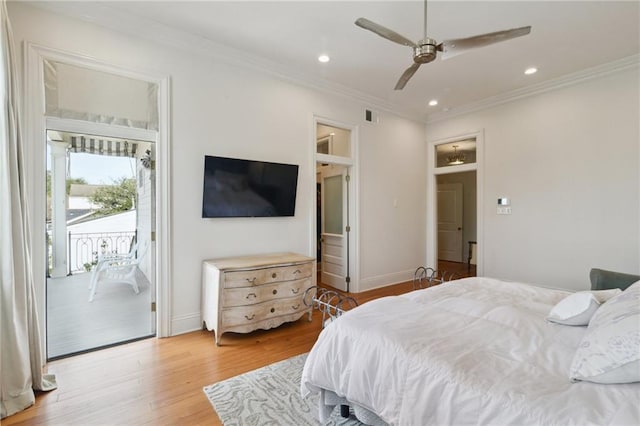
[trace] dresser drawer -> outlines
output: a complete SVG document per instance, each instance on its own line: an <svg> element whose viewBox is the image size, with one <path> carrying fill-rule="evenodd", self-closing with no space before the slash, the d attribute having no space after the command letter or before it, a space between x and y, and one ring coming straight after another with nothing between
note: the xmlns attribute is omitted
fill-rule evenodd
<svg viewBox="0 0 640 426"><path fill-rule="evenodd" d="M224 307L243 306L255 304L271 300L294 297L303 295L306 289L312 286L311 277L304 279L271 284L267 284L260 286L233 288L224 288L222 295L222 302Z"/></svg>
<svg viewBox="0 0 640 426"><path fill-rule="evenodd" d="M310 277L312 273L313 265L309 263L296 265L248 270L232 271L228 271L224 273L224 288L230 288L249 287L278 282L295 280Z"/></svg>
<svg viewBox="0 0 640 426"><path fill-rule="evenodd" d="M302 297L292 297L294 298L282 299L260 303L249 306L226 308L222 310L222 321L229 326L248 324L283 315L292 314L298 312L302 312L308 309L303 302Z"/></svg>

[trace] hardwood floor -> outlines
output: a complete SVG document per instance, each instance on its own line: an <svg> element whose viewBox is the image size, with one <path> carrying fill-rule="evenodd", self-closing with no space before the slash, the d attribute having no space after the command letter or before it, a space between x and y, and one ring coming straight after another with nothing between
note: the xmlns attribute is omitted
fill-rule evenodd
<svg viewBox="0 0 640 426"><path fill-rule="evenodd" d="M470 266L466 263L454 262L439 260L438 263L438 271L446 271L449 273L454 273L456 279L476 276L476 265L470 265Z"/></svg>
<svg viewBox="0 0 640 426"><path fill-rule="evenodd" d="M220 425L219 419L202 391L205 386L266 365L309 351L321 330L321 313L314 312L312 323L306 320L306 315L295 323L285 324L275 329L244 334L226 333L222 336L220 348L215 346L213 332L199 331L164 339L148 339L121 346L51 362L48 366L48 372L56 374L59 389L37 395L35 405L24 411L2 420L2 425L94 425L115 424L138 425ZM402 294L412 290L412 283L408 282L353 295L360 304L379 297Z"/></svg>

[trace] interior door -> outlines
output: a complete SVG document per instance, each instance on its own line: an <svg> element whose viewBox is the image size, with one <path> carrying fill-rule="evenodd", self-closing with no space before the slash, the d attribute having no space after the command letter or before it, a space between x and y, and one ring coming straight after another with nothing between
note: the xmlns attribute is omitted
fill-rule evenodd
<svg viewBox="0 0 640 426"><path fill-rule="evenodd" d="M438 184L437 197L438 231L438 259L443 260L457 262L462 262L463 222L463 185L460 183L451 183L449 184Z"/></svg>
<svg viewBox="0 0 640 426"><path fill-rule="evenodd" d="M321 175L321 237L320 241L321 247L321 282L343 291L347 291L348 239L347 227L348 223L347 213L348 199L348 192L347 168L343 166L333 165L319 167Z"/></svg>

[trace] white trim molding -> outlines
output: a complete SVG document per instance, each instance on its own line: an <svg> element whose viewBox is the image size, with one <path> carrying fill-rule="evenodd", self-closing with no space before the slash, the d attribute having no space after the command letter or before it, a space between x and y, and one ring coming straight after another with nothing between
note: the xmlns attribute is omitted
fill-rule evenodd
<svg viewBox="0 0 640 426"><path fill-rule="evenodd" d="M414 277L415 269L402 271L365 278L360 281L360 291L367 291L392 285L405 282L412 281Z"/></svg>
<svg viewBox="0 0 640 426"><path fill-rule="evenodd" d="M388 112L424 123L425 119L424 111L419 111L321 78L311 76L307 73L296 71L277 62L230 47L191 33L173 28L161 23L118 9L107 3L89 2L75 2L68 4L61 2L45 2L38 3L37 7L56 13L60 13L80 20L94 23L114 31L145 39L149 41L211 58L226 64L256 71L302 86L307 87L351 100L355 100L379 110Z"/></svg>
<svg viewBox="0 0 640 426"><path fill-rule="evenodd" d="M42 229L46 212L44 186L38 183L45 180L46 161L45 148L47 125L53 130L78 132L94 134L98 132L107 136L152 141L156 143L156 250L157 304L156 333L157 337L166 337L171 335L171 273L172 256L170 239L171 231L170 154L171 150L169 104L170 106L169 77L129 70L90 57L62 51L28 42L23 45L25 77L24 90L26 101L23 106L25 140L30 142L25 146L25 155L32 168L27 186L33 213L30 219L31 228L35 230ZM50 60L158 84L159 131L153 131L48 117L44 115L45 96L44 89L44 60ZM33 268L40 330L45 330L46 306L45 290L46 284L46 268L45 235L41 232L33 232L31 238L33 253ZM46 333L42 333L43 359L46 359Z"/></svg>
<svg viewBox="0 0 640 426"><path fill-rule="evenodd" d="M474 112L490 108L524 98L540 94L561 88L581 83L593 79L634 68L640 67L640 55L636 54L625 58L566 75L561 77L545 81L541 83L528 86L457 107L444 112L430 114L427 119L427 124L438 122Z"/></svg>
<svg viewBox="0 0 640 426"><path fill-rule="evenodd" d="M203 330L202 317L201 312L199 311L194 313L176 316L171 319L171 330L173 331L172 336L200 330Z"/></svg>

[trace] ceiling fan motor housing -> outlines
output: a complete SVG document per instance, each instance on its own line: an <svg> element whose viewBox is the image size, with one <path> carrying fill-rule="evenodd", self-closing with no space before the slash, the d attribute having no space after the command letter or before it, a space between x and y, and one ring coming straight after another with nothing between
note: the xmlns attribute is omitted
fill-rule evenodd
<svg viewBox="0 0 640 426"><path fill-rule="evenodd" d="M430 38L425 38L419 42L418 46L414 47L414 59L413 57L415 63L423 64L431 62L436 59L437 51L437 44L435 40Z"/></svg>

